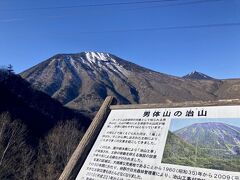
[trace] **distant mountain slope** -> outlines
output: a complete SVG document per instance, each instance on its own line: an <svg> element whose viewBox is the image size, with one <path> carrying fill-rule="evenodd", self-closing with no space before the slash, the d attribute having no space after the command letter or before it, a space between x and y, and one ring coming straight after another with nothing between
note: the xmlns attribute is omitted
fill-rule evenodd
<svg viewBox="0 0 240 180"><path fill-rule="evenodd" d="M116 97L119 103L123 104L130 103L155 103L174 102L200 100L212 100L226 98L240 98L240 85L240 80L228 85L228 81L212 80L195 80L176 77L153 71L129 62L109 53L89 52L84 52L77 54L62 54L56 55L49 59L19 74L36 88L45 92L68 107L88 113L97 111L102 102L107 95L112 95ZM226 87L229 89L225 91Z"/></svg>
<svg viewBox="0 0 240 180"><path fill-rule="evenodd" d="M182 159L178 161L179 166L180 165L186 165L184 164L194 165L192 162L192 161L195 157L195 149L193 145L189 144L177 136L173 133L169 131L168 133L167 142L165 146L164 151L162 163L174 163L176 159L171 159L174 157L179 157Z"/></svg>
<svg viewBox="0 0 240 180"><path fill-rule="evenodd" d="M219 87L215 93L219 100L220 99L240 99L240 79L226 79L221 81L222 82L220 87Z"/></svg>
<svg viewBox="0 0 240 180"><path fill-rule="evenodd" d="M181 138L186 142L193 145L193 146L197 146L197 148L202 149L200 148L208 149L209 152L212 151L218 150L218 157L221 152L222 153L226 156L229 155L239 155L240 158L240 128L226 124L222 123L210 122L208 123L197 123L187 127L181 129L174 132L174 134ZM221 150L222 152L219 151Z"/></svg>
<svg viewBox="0 0 240 180"><path fill-rule="evenodd" d="M180 137L169 131L167 139L165 146L163 155L162 159L162 163L179 165L195 167L213 169L231 171L239 172L240 170L240 155L238 154L233 154L226 156L222 156L222 153L218 153L218 149L214 149L214 148L206 150L207 149L201 148L196 148L198 147L195 143L195 145L189 143L185 141Z"/></svg>
<svg viewBox="0 0 240 180"><path fill-rule="evenodd" d="M182 77L186 79L199 80L213 80L215 79L207 75L200 72L194 71L190 73Z"/></svg>
<svg viewBox="0 0 240 180"><path fill-rule="evenodd" d="M43 135L58 122L62 120L70 120L76 118L84 126L88 126L89 122L89 119L79 113L62 106L62 104L57 101L53 99L48 95L40 91L33 89L29 83L17 75L11 75L6 78L4 74L0 74L0 113L5 112L9 112L13 119L19 119L27 125L28 129L33 136L38 137Z"/></svg>

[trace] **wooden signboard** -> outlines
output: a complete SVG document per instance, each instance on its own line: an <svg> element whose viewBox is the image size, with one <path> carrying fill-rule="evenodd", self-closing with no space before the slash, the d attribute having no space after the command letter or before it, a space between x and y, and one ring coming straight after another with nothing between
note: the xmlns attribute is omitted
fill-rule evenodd
<svg viewBox="0 0 240 180"><path fill-rule="evenodd" d="M107 97L99 111L72 156L59 179L64 180L72 179L83 180L107 179L120 180L130 179L145 180L165 179L196 180L240 180L240 100L223 100L207 102L190 102L166 104L124 105L112 105L114 97Z"/></svg>

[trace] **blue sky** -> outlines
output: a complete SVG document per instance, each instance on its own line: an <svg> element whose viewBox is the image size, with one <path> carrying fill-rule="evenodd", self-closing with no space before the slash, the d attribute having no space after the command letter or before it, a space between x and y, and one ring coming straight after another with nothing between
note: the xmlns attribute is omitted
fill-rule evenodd
<svg viewBox="0 0 240 180"><path fill-rule="evenodd" d="M69 8L37 9L37 8L75 6L107 3L130 2L134 2L138 0L103 0L99 1L95 0L60 0L56 1L52 0L43 0L39 1L25 0L0 0L0 65L12 64L17 73L22 71L58 53L76 53L84 51L91 51L110 52L122 58L157 71L178 76L181 76L194 70L196 70L217 78L240 78L240 26L229 26L205 28L162 29L151 31L135 31L132 29L140 29L202 25L211 24L234 23L240 23L240 0L234 0L186 0L177 0L170 2L114 6L90 7ZM174 5L177 3L187 3L194 1L203 1L199 3L184 5Z"/></svg>
<svg viewBox="0 0 240 180"><path fill-rule="evenodd" d="M191 125L196 123L200 123L215 122L223 123L231 125L238 127L240 127L240 119L238 118L228 118L230 119L224 118L208 118L204 119L198 118L194 118L196 119L173 119L171 120L170 129L168 130L172 131L172 132L180 129Z"/></svg>

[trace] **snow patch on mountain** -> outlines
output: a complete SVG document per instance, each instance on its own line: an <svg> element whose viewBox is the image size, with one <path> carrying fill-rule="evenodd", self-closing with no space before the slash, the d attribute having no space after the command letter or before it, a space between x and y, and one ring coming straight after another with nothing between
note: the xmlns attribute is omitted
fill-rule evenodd
<svg viewBox="0 0 240 180"><path fill-rule="evenodd" d="M98 52L84 52L86 57L86 58L81 57L80 60L81 58L82 63L86 64L89 67L95 72L99 70L103 70L110 73L111 72L117 73L120 76L128 76L129 74L128 70L125 69L118 61L113 58L115 57L108 53Z"/></svg>
<svg viewBox="0 0 240 180"><path fill-rule="evenodd" d="M110 54L106 53L98 52L85 52L87 59L88 60L93 63L96 63L98 61L102 61L109 62L111 61L116 62L111 58Z"/></svg>

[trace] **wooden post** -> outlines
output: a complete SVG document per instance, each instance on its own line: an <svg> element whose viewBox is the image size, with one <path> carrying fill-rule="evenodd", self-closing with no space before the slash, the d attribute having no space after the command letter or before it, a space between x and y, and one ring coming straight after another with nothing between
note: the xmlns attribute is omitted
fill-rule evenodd
<svg viewBox="0 0 240 180"><path fill-rule="evenodd" d="M110 106L114 101L114 97L110 96L108 96L103 103L101 107L90 125L88 129L81 140L79 144L72 155L69 161L65 167L59 179L60 180L72 180L76 178L78 174L94 143L97 137L101 130L101 129L105 122L110 111Z"/></svg>

